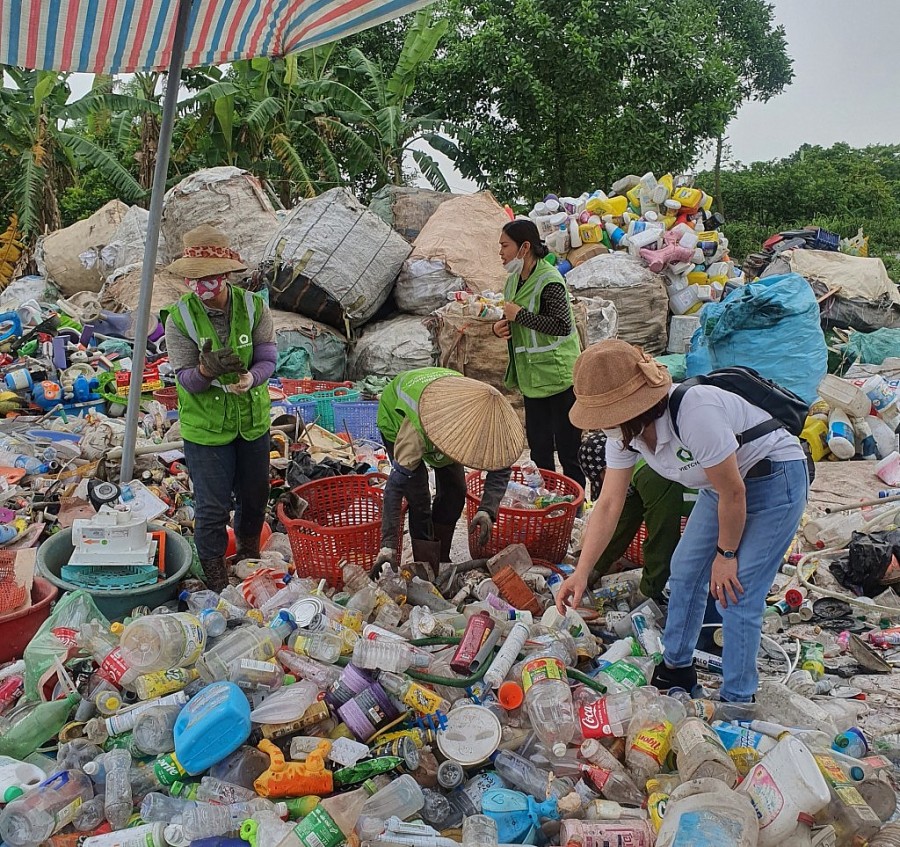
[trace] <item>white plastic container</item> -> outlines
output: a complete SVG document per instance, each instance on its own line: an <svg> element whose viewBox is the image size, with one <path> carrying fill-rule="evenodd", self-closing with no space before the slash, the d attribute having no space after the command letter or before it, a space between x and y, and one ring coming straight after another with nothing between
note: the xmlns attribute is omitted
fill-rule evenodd
<svg viewBox="0 0 900 847"><path fill-rule="evenodd" d="M871 409L871 401L862 390L851 382L831 374L827 374L818 387L818 395L823 400L833 409L842 410L852 417L866 417Z"/></svg>
<svg viewBox="0 0 900 847"><path fill-rule="evenodd" d="M852 459L856 452L856 438L853 426L847 413L839 408L834 408L829 416L829 421L827 442L830 450L838 459L845 460Z"/></svg>
<svg viewBox="0 0 900 847"><path fill-rule="evenodd" d="M893 487L900 486L900 453L894 451L889 455L878 463L875 470L877 476L889 486Z"/></svg>
<svg viewBox="0 0 900 847"><path fill-rule="evenodd" d="M683 315L695 310L699 307L700 301L697 285L689 285L685 288L674 292L670 289L669 292L669 301L672 312L676 315Z"/></svg>
<svg viewBox="0 0 900 847"><path fill-rule="evenodd" d="M664 818L656 842L656 847L672 847L676 845L689 845L693 847L758 847L759 837L756 812L749 798L730 790L720 780L709 778L688 781L678 786L669 797Z"/></svg>
<svg viewBox="0 0 900 847"><path fill-rule="evenodd" d="M35 787L46 779L47 774L37 766L5 756L0 756L0 802L5 803L17 796L19 790L26 792L30 789Z"/></svg>
<svg viewBox="0 0 900 847"><path fill-rule="evenodd" d="M759 827L758 847L778 847L797 830L799 814L814 815L828 804L830 797L828 786L812 754L806 746L792 736L786 736L756 765L752 768L736 791L749 797L757 816Z"/></svg>
<svg viewBox="0 0 900 847"><path fill-rule="evenodd" d="M898 451L898 436L881 418L873 416L868 416L867 422L872 432L875 441L877 458L881 460L887 457L892 453Z"/></svg>
<svg viewBox="0 0 900 847"><path fill-rule="evenodd" d="M699 316L693 315L676 315L670 319L667 352L675 354L683 354L689 351L692 337L694 333L700 326Z"/></svg>

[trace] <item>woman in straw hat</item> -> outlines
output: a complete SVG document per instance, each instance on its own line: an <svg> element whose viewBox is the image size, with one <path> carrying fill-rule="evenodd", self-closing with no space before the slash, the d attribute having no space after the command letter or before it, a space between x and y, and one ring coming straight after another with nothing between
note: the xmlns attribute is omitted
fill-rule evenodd
<svg viewBox="0 0 900 847"><path fill-rule="evenodd" d="M524 398L526 432L531 458L539 468L555 472L554 451L558 456L564 474L584 487L585 479L578 460L581 433L569 418L569 411L574 401L572 369L581 349L569 295L564 278L557 269L546 260L548 249L541 241L537 226L528 219L517 219L504 225L500 238L500 257L509 276L505 288L504 318L492 325L494 334L508 340L509 362L505 378L506 387L520 390Z"/></svg>
<svg viewBox="0 0 900 847"><path fill-rule="evenodd" d="M164 313L168 356L175 370L181 435L194 489L195 543L208 586L218 592L228 584L226 561L227 537L226 530L233 503L235 507L236 560L259 557L259 545L269 491L270 403L267 384L277 361L272 317L262 296L228 284L229 273L247 270L239 255L231 249L226 235L205 224L183 235L184 255L168 269L183 278L191 290Z"/></svg>
<svg viewBox="0 0 900 847"><path fill-rule="evenodd" d="M497 389L448 369L425 368L407 371L390 382L381 394L377 421L392 467L385 490L381 549L375 565L395 564L403 498L409 503L409 528L415 560L434 564L449 561L454 529L464 507L466 491L464 466L488 471L479 508L472 524L486 543L511 474L510 467L523 451L525 436L516 413ZM435 469L436 495L432 504L427 467Z"/></svg>
<svg viewBox="0 0 900 847"><path fill-rule="evenodd" d="M766 595L797 529L806 504L809 483L805 458L797 438L783 429L758 425L773 421L770 415L736 394L708 385L696 385L683 395L675 427L668 407L672 384L667 370L638 348L616 339L594 344L579 357L574 370L576 402L570 414L575 424L586 429L601 429L608 435L604 486L584 536L583 547L575 572L564 581L557 597L557 608L579 605L592 567L609 543L621 513L635 463L642 457L659 475L699 490L698 499L671 562L670 599L664 637L664 663L657 667L652 683L662 690L677 686L689 691L697 684L692 655L703 623L708 591L716 600L723 619L724 635L722 700L750 703L758 684L757 657ZM764 431L762 435L747 432L754 428Z"/></svg>

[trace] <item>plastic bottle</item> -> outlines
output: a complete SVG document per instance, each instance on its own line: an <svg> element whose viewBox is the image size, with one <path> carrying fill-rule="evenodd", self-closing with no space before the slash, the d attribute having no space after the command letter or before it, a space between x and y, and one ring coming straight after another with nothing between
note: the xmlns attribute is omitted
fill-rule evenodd
<svg viewBox="0 0 900 847"><path fill-rule="evenodd" d="M412 668L419 670L427 670L430 663L430 654L416 649L402 642L381 640L360 639L354 647L352 662L355 666L365 669L380 669L396 673L400 673Z"/></svg>
<svg viewBox="0 0 900 847"><path fill-rule="evenodd" d="M632 818L641 819L645 818L647 813L640 809L628 808L615 801L603 799L593 799L583 808L584 819L591 821L612 821Z"/></svg>
<svg viewBox="0 0 900 847"><path fill-rule="evenodd" d="M316 632L311 632L307 630L298 629L291 637L288 642L289 646L296 654L328 664L334 664L340 657L343 647L343 641L337 633L329 630L323 630Z"/></svg>
<svg viewBox="0 0 900 847"><path fill-rule="evenodd" d="M445 713L450 711L451 705L446 699L413 680L385 671L381 671L378 676L378 680L384 689L406 706L423 715L429 715L439 711Z"/></svg>
<svg viewBox="0 0 900 847"><path fill-rule="evenodd" d="M829 415L829 425L827 442L830 450L838 459L846 460L852 459L856 452L856 435L849 416L840 409L833 409Z"/></svg>
<svg viewBox="0 0 900 847"><path fill-rule="evenodd" d="M310 679L318 685L321 690L327 690L340 679L341 669L330 664L326 664L307 657L298 655L290 650L282 648L277 654L278 661L292 673L300 678Z"/></svg>
<svg viewBox="0 0 900 847"><path fill-rule="evenodd" d="M140 671L130 666L123 654L118 639L97 621L93 620L85 623L78 634L77 640L80 648L91 654L98 666L98 672L101 677L117 687L130 687L136 678L140 676Z"/></svg>
<svg viewBox="0 0 900 847"><path fill-rule="evenodd" d="M500 750L492 758L492 763L497 773L508 784L542 801L548 798L552 777L550 772L542 769L529 760L515 752L506 750Z"/></svg>
<svg viewBox="0 0 900 847"><path fill-rule="evenodd" d="M753 847L758 844L758 828L756 812L747 797L733 792L716 779L707 778L688 781L677 787L670 795L656 842L657 847L670 847L674 845L689 844L693 847Z"/></svg>
<svg viewBox="0 0 900 847"><path fill-rule="evenodd" d="M130 777L131 755L126 749L114 749L103 755L106 769L104 810L106 818L114 830L123 829L127 823L133 811L132 794L132 789Z"/></svg>
<svg viewBox="0 0 900 847"><path fill-rule="evenodd" d="M27 475L46 473L50 470L48 465L31 456L0 450L0 466L23 469Z"/></svg>
<svg viewBox="0 0 900 847"><path fill-rule="evenodd" d="M831 754L823 752L815 752L814 758L829 788L830 800L828 804L818 815L818 819L822 824L829 823L833 825L841 842L848 844L855 838L863 840L875 834L881 827L882 822L865 801L848 775Z"/></svg>
<svg viewBox="0 0 900 847"><path fill-rule="evenodd" d="M280 689L284 682L285 674L281 666L270 661L264 662L253 659L242 658L234 661L231 665L228 678L244 691L269 693Z"/></svg>
<svg viewBox="0 0 900 847"><path fill-rule="evenodd" d="M0 735L0 755L20 760L24 760L45 743L57 735L67 721L72 711L81 699L79 693L68 694L64 699L40 703L20 720L17 721Z"/></svg>
<svg viewBox="0 0 900 847"><path fill-rule="evenodd" d="M242 822L258 810L279 811L281 817L287 814L287 807L282 804L273 804L260 796L253 800L227 805L197 802L195 806L182 809L182 825L184 836L191 841L238 832Z"/></svg>
<svg viewBox="0 0 900 847"><path fill-rule="evenodd" d="M280 612L268 627L243 626L225 634L196 661L196 668L204 682L223 681L227 679L233 662L239 659L246 658L264 661L273 658L288 636L296 628L293 619L287 612Z"/></svg>
<svg viewBox="0 0 900 847"><path fill-rule="evenodd" d="M572 842L588 847L606 847L606 845L628 845L628 847L653 847L655 835L649 823L643 820L626 820L613 822L593 821L584 821L568 819L562 822L560 833L560 843L567 845Z"/></svg>
<svg viewBox="0 0 900 847"><path fill-rule="evenodd" d="M362 841L370 840L381 833L384 828L384 821L392 815L404 820L413 816L425 806L425 798L422 789L411 775L405 774L397 778L368 798L362 808L356 827L356 831Z"/></svg>
<svg viewBox="0 0 900 847"><path fill-rule="evenodd" d="M661 663L663 654L662 634L655 622L650 616L645 613L634 612L631 616L632 627L636 639L648 657L656 664Z"/></svg>
<svg viewBox="0 0 900 847"><path fill-rule="evenodd" d="M338 847L351 836L369 795L365 789L361 788L354 791L329 797L322 800L314 810L299 822L290 835L283 839L276 847Z"/></svg>
<svg viewBox="0 0 900 847"><path fill-rule="evenodd" d="M519 468L524 484L533 489L539 489L544 487L544 480L539 469L533 460L529 459L520 463Z"/></svg>
<svg viewBox="0 0 900 847"><path fill-rule="evenodd" d="M523 622L516 622L508 634L504 643L494 658L484 675L484 682L492 688L498 688L507 676L513 664L522 650L529 635L529 628Z"/></svg>
<svg viewBox="0 0 900 847"><path fill-rule="evenodd" d="M9 803L0 814L0 837L8 847L37 847L73 820L81 802L89 800L93 797L93 786L90 779L80 771L64 771L56 774L25 795Z"/></svg>
<svg viewBox="0 0 900 847"><path fill-rule="evenodd" d="M676 754L679 773L683 780L714 778L720 780L730 788L737 782L737 769L714 729L697 717L687 717L675 726L672 733L672 747Z"/></svg>
<svg viewBox="0 0 900 847"><path fill-rule="evenodd" d="M525 661L521 672L523 689L525 693L525 706L534 731L545 745L559 758L565 754L569 742L573 739L576 729L574 706L564 664L557 656L546 655L530 658Z"/></svg>
<svg viewBox="0 0 900 847"><path fill-rule="evenodd" d="M582 758L587 762L592 765L614 771L625 773L624 764L611 753L601 742L594 738L587 738L582 743L579 752Z"/></svg>
<svg viewBox="0 0 900 847"><path fill-rule="evenodd" d="M6 803L39 784L47 778L45 771L33 764L5 756L0 756L0 803Z"/></svg>
<svg viewBox="0 0 900 847"><path fill-rule="evenodd" d="M175 613L166 615L150 615L133 620L123 631L120 642L123 657L130 667L143 674L175 667L188 667L194 664L200 656L206 644L206 633L197 616L186 613Z"/></svg>
<svg viewBox="0 0 900 847"><path fill-rule="evenodd" d="M133 684L134 691L141 700L150 700L180 691L194 680L199 678L199 674L195 668L171 668L142 675L135 678Z"/></svg>
<svg viewBox="0 0 900 847"><path fill-rule="evenodd" d="M196 797L192 798L203 802L212 802L226 805L251 800L257 796L254 790L207 775L202 778L196 792ZM172 794L176 794L175 785Z"/></svg>
<svg viewBox="0 0 900 847"><path fill-rule="evenodd" d="M318 686L310 680L301 680L293 684L281 689L267 697L262 704L252 711L250 715L251 720L256 723L286 723L300 718L306 711L318 698L320 692Z"/></svg>
<svg viewBox="0 0 900 847"><path fill-rule="evenodd" d="M900 823L888 823L875 835L868 841L868 847L900 847Z"/></svg>
<svg viewBox="0 0 900 847"><path fill-rule="evenodd" d="M164 839L165 823L159 822L145 824L122 831L90 836L80 842L81 847L167 847L168 842Z"/></svg>
<svg viewBox="0 0 900 847"><path fill-rule="evenodd" d="M146 755L154 756L174 751L175 747L174 736L175 723L182 707L174 704L173 706L156 706L140 714L136 720L132 734L134 745Z"/></svg>
<svg viewBox="0 0 900 847"><path fill-rule="evenodd" d="M757 713L765 716L767 720L789 727L805 727L822 731L833 738L838 733L830 714L816 702L800 695L778 682L768 680L761 683L756 695Z"/></svg>
<svg viewBox="0 0 900 847"><path fill-rule="evenodd" d="M195 801L170 796L153 791L145 796L140 807L140 817L147 822L160 822L166 824L181 818L184 811L189 808L194 808L199 804Z"/></svg>
<svg viewBox="0 0 900 847"><path fill-rule="evenodd" d="M585 738L599 738L626 737L633 713L634 691L624 691L620 693L609 694L591 703L584 704L579 707L579 725L581 733Z"/></svg>
<svg viewBox="0 0 900 847"><path fill-rule="evenodd" d="M507 488L505 498L513 502L518 502L529 505L533 505L539 496L538 490L514 481L509 481Z"/></svg>
<svg viewBox="0 0 900 847"><path fill-rule="evenodd" d="M670 749L673 726L685 718L685 710L681 703L671 697L660 695L655 697L642 693L635 696L634 715L629 726L626 755L626 763L629 771L639 785L645 784L646 780L659 772Z"/></svg>
<svg viewBox="0 0 900 847"><path fill-rule="evenodd" d="M463 822L462 833L462 844L466 847L496 847L498 840L497 824L493 819L485 815L472 815L465 818Z"/></svg>
<svg viewBox="0 0 900 847"><path fill-rule="evenodd" d="M632 691L640 687L647 686L652 676L655 665L654 661L650 658L638 656L630 656L619 660L604 668L594 676L595 680L606 688L608 694Z"/></svg>
<svg viewBox="0 0 900 847"><path fill-rule="evenodd" d="M255 781L268 767L270 761L268 755L254 747L246 745L239 748L220 762L212 766L208 774L218 779L247 788L252 788Z"/></svg>

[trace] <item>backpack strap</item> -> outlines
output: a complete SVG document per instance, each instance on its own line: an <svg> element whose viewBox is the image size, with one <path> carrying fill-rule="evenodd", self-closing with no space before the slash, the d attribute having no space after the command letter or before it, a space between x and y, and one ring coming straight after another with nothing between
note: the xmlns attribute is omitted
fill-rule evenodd
<svg viewBox="0 0 900 847"><path fill-rule="evenodd" d="M686 380L676 387L670 396L668 406L675 435L681 440L677 419L683 397L691 387L701 384L706 384L706 380L701 377L694 377ZM762 422L740 433L734 433L739 448L745 444L758 439L785 426L781 421L771 416L770 419Z"/></svg>

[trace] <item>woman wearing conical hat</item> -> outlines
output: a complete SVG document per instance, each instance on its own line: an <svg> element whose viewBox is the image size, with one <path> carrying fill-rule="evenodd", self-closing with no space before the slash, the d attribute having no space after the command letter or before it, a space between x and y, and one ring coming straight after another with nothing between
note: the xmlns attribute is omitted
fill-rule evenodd
<svg viewBox="0 0 900 847"><path fill-rule="evenodd" d="M472 523L486 543L511 474L511 467L524 449L525 435L516 413L496 388L445 368L421 368L402 373L388 384L380 399L377 421L392 467L385 490L381 549L375 567L395 562L403 498L409 503L409 527L415 559L435 564L448 561L454 530L466 500L465 467L488 471L479 508ZM432 502L427 468L435 470L436 494Z"/></svg>

